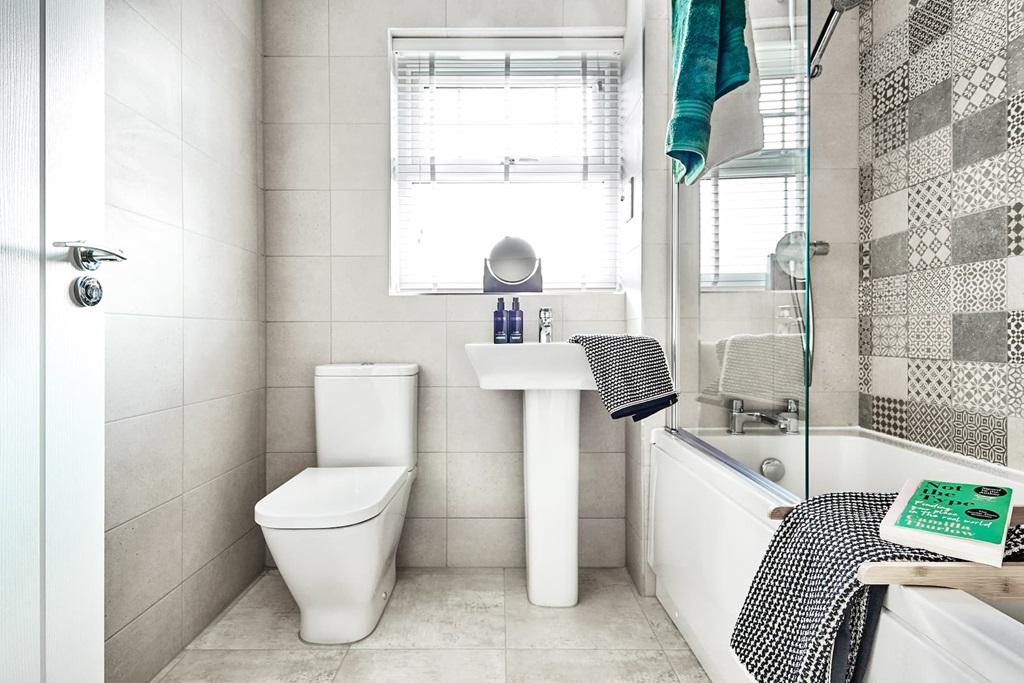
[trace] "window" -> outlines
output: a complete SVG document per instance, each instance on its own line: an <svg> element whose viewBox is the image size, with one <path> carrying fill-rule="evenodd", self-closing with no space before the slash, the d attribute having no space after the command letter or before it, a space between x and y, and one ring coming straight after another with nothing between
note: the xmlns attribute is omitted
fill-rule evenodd
<svg viewBox="0 0 1024 683"><path fill-rule="evenodd" d="M764 130L764 148L761 152L724 164L700 182L701 228L701 286L706 289L728 288L763 289L767 287L770 270L768 260L777 242L786 232L805 229L806 215L807 82L805 56L794 51L790 40L774 41L755 30L757 57L761 80L760 106Z"/></svg>
<svg viewBox="0 0 1024 683"><path fill-rule="evenodd" d="M609 289L617 287L617 240L621 174L619 94L621 41L617 39L393 39L393 169L391 229L391 292L408 293L481 290L484 256L506 234L529 240L542 260L545 289Z"/></svg>

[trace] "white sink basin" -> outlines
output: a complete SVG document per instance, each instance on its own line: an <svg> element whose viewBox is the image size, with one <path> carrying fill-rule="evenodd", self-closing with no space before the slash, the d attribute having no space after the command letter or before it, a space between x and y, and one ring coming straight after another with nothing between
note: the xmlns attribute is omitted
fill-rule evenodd
<svg viewBox="0 0 1024 683"><path fill-rule="evenodd" d="M592 373L582 347L577 344L563 343L527 343L523 344L466 344L466 351L478 378L481 388L501 390L556 389L596 390Z"/></svg>
<svg viewBox="0 0 1024 683"><path fill-rule="evenodd" d="M557 607L574 606L578 599L578 528L580 391L597 389L582 346L567 343L529 344L466 344L466 350L482 389L524 390L523 415L524 476L526 512L527 589L529 599L534 605Z"/></svg>

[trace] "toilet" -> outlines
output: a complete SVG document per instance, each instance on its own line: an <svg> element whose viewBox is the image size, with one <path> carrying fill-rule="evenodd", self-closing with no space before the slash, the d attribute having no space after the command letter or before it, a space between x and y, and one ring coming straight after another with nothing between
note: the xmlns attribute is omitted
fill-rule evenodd
<svg viewBox="0 0 1024 683"><path fill-rule="evenodd" d="M259 524L282 577L298 605L301 613L300 638L312 644L334 644L358 641L371 633L379 620L395 585L395 556L404 523L411 486L416 474L417 448L417 364L363 363L316 366L314 380L317 467L309 467L260 500L255 507L255 520Z"/></svg>

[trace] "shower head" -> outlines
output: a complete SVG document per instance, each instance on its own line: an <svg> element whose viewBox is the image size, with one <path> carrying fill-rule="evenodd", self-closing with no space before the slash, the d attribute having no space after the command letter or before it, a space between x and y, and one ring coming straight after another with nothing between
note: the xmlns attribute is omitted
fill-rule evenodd
<svg viewBox="0 0 1024 683"><path fill-rule="evenodd" d="M808 248L806 231L802 230L795 230L786 233L778 242L775 249L774 258L776 264L787 276L800 280L806 279L806 270L805 263L808 256L827 255L830 250L830 243L823 241L812 241Z"/></svg>
<svg viewBox="0 0 1024 683"><path fill-rule="evenodd" d="M828 14L821 32L812 50L809 62L809 78L814 79L822 73L821 58L832 36L838 25L841 14L861 4L862 0L831 0L832 7Z"/></svg>

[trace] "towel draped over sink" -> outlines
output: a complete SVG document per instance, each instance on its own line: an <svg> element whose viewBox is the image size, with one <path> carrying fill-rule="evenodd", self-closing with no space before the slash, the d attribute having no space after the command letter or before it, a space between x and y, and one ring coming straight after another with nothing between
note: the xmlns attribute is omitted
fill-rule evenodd
<svg viewBox="0 0 1024 683"><path fill-rule="evenodd" d="M632 417L634 421L640 421L676 403L678 399L674 389L664 352L658 341L650 337L626 335L576 335L567 340L583 347L602 401L613 419Z"/></svg>

